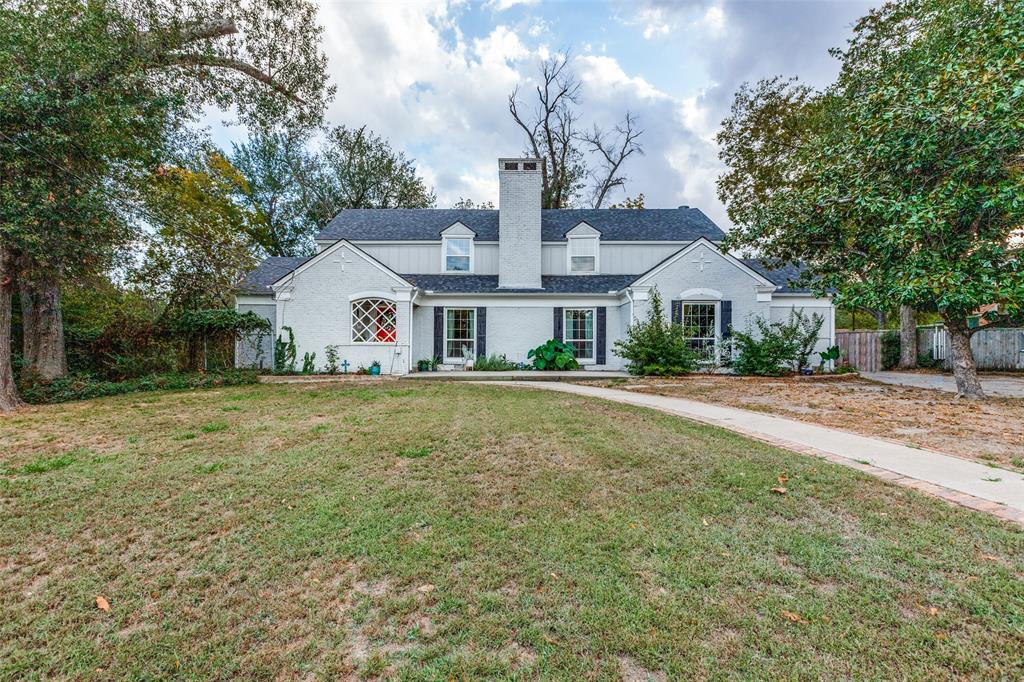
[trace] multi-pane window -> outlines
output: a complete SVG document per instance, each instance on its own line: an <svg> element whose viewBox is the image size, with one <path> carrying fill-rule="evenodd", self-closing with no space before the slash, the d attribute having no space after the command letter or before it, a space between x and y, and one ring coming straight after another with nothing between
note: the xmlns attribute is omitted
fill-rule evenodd
<svg viewBox="0 0 1024 682"><path fill-rule="evenodd" d="M472 240L468 238L445 237L444 242L445 272L471 272L471 256Z"/></svg>
<svg viewBox="0 0 1024 682"><path fill-rule="evenodd" d="M574 348L574 356L580 361L594 360L594 309L564 309L563 341Z"/></svg>
<svg viewBox="0 0 1024 682"><path fill-rule="evenodd" d="M591 237L577 237L568 239L569 259L570 272L575 273L595 273L597 270L598 239Z"/></svg>
<svg viewBox="0 0 1024 682"><path fill-rule="evenodd" d="M395 302L384 299L367 298L353 301L351 306L352 320L352 342L357 343L392 343L396 342L397 318L397 310Z"/></svg>
<svg viewBox="0 0 1024 682"><path fill-rule="evenodd" d="M467 309L454 309L446 308L445 358L457 360L468 360L475 356L476 325L475 320L476 310L471 308Z"/></svg>
<svg viewBox="0 0 1024 682"><path fill-rule="evenodd" d="M691 347L697 350L703 360L714 360L716 333L716 305L712 303L682 303L682 325L686 331L687 339Z"/></svg>

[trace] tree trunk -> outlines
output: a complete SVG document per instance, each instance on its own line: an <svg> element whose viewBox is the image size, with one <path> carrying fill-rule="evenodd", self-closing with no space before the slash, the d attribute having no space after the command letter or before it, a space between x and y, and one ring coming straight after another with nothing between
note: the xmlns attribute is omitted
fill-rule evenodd
<svg viewBox="0 0 1024 682"><path fill-rule="evenodd" d="M68 374L59 284L55 280L45 277L35 278L30 268L24 267L19 282L19 291L22 304L24 340L23 344L25 365L23 371L41 380L49 382Z"/></svg>
<svg viewBox="0 0 1024 682"><path fill-rule="evenodd" d="M899 369L912 369L917 367L918 352L917 335L917 316L915 308L909 305L900 305L900 350L901 348Z"/></svg>
<svg viewBox="0 0 1024 682"><path fill-rule="evenodd" d="M957 387L957 397L976 399L984 398L985 395L977 373L977 369L970 343L970 332L965 319L959 317L953 318L943 313L943 318L949 334L953 359L953 372Z"/></svg>
<svg viewBox="0 0 1024 682"><path fill-rule="evenodd" d="M0 412L8 412L18 408L24 404L18 395L14 379L12 364L12 303L15 284L15 266L14 259L4 247L0 245Z"/></svg>

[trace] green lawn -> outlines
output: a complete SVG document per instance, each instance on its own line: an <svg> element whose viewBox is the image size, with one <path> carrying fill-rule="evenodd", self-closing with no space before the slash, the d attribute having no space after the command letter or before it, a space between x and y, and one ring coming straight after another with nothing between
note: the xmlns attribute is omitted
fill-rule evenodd
<svg viewBox="0 0 1024 682"><path fill-rule="evenodd" d="M843 469L671 416L567 395L460 384L408 385L391 382L366 386L257 386L184 393L142 394L34 409L0 421L0 678L336 679L351 673L419 679L480 678L646 679L651 678L1020 677L1024 669L1024 530ZM109 613L96 608L97 595L109 600ZM786 495L771 493L786 475Z"/></svg>

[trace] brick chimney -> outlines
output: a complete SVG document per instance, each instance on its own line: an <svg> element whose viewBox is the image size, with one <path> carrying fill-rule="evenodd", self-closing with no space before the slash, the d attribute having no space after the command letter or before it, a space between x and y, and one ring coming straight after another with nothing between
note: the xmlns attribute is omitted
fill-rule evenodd
<svg viewBox="0 0 1024 682"><path fill-rule="evenodd" d="M541 160L533 158L501 158L499 165L499 288L541 289L541 203L542 185Z"/></svg>

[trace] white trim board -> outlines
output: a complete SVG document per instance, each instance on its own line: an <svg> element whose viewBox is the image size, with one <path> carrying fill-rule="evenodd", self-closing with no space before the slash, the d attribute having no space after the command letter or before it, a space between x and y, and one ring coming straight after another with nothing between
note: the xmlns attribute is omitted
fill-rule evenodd
<svg viewBox="0 0 1024 682"><path fill-rule="evenodd" d="M675 263L698 247L709 248L727 262L746 274L762 285L777 288L778 286L746 265L730 254L721 250L712 242L704 237L700 237L675 253L669 256L636 279L630 286L636 286L640 285Z"/></svg>
<svg viewBox="0 0 1024 682"><path fill-rule="evenodd" d="M393 279L401 286L412 287L413 285L388 268L379 261L346 240L339 240L329 247L321 251L290 272L280 278L270 285L272 289L276 291L310 267L319 262L340 248L349 248L354 253Z"/></svg>

